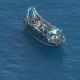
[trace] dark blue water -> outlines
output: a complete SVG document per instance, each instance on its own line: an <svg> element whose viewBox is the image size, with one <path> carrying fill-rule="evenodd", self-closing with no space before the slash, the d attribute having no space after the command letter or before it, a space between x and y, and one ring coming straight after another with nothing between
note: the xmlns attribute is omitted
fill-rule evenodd
<svg viewBox="0 0 80 80"><path fill-rule="evenodd" d="M80 0L0 0L0 80L80 80ZM58 28L63 29L63 31L67 39L66 43L61 47L57 48L49 47L44 45L37 41L29 35L27 34L25 28L24 30L23 18L25 17L27 10L28 7L32 5L35 5L39 13L46 19L53 24L55 24Z"/></svg>

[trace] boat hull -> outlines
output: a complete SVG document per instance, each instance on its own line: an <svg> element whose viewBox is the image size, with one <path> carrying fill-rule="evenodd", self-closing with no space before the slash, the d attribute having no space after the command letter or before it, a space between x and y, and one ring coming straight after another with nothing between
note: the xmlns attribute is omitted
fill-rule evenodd
<svg viewBox="0 0 80 80"><path fill-rule="evenodd" d="M42 33L38 32L37 30L32 27L34 26L27 25L26 28L29 34L34 38L40 42L49 46L58 46L62 44L58 44L58 45L54 43L49 43L46 37L44 37Z"/></svg>

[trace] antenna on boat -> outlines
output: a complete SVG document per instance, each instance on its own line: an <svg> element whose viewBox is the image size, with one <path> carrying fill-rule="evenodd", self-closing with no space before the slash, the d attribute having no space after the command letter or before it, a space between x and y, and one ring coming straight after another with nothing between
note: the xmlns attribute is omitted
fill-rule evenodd
<svg viewBox="0 0 80 80"><path fill-rule="evenodd" d="M27 19L29 17L29 13L31 9L30 6L27 11Z"/></svg>
<svg viewBox="0 0 80 80"><path fill-rule="evenodd" d="M34 6L33 12L34 14L39 15Z"/></svg>

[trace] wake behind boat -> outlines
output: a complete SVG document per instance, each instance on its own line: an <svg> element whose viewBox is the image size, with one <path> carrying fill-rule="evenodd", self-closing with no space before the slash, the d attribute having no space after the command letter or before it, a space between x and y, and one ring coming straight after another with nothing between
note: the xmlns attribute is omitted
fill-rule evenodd
<svg viewBox="0 0 80 80"><path fill-rule="evenodd" d="M25 19L24 19L27 30L34 38L43 43L50 46L60 46L65 40L65 38L62 32L63 31L57 28L57 27L46 21L43 17L39 15L35 8L36 7L29 7L27 11L27 15Z"/></svg>

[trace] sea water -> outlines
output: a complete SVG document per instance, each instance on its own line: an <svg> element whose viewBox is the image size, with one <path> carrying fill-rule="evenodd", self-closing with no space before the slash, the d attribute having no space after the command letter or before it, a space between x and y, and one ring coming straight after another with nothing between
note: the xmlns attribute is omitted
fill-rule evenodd
<svg viewBox="0 0 80 80"><path fill-rule="evenodd" d="M80 0L0 0L0 80L80 80ZM25 30L25 26L23 22L23 20L26 16L27 10L28 7L33 5L34 6L35 6L39 13L44 18L48 21L55 25L59 28L63 30L63 32L66 37L66 42L60 47L50 47L43 44L34 39L34 38L27 33L27 30Z"/></svg>

